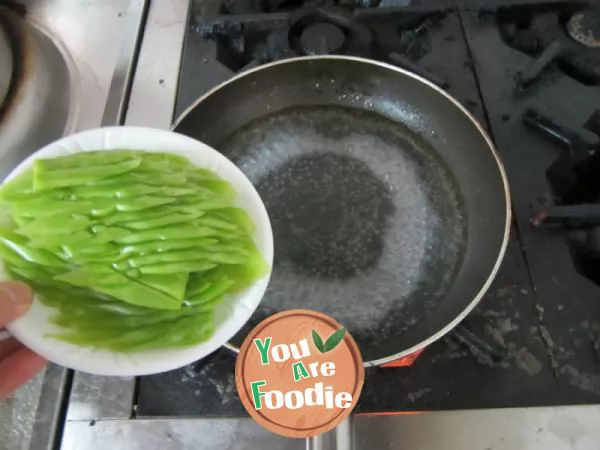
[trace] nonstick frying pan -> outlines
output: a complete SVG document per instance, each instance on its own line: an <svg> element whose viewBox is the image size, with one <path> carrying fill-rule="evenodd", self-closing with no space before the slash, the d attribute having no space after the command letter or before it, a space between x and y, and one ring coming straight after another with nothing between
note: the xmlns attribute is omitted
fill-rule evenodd
<svg viewBox="0 0 600 450"><path fill-rule="evenodd" d="M261 304L245 328L229 344L238 348L248 331L266 317L282 309L305 308L326 312L346 326L358 343L366 365L377 365L408 355L438 339L460 322L480 300L497 272L508 241L510 220L509 193L505 172L488 136L466 109L439 87L412 73L390 65L366 59L342 56L315 56L290 59L264 65L235 76L199 98L176 122L174 130L202 141L222 152L242 169L256 187L267 208L274 229L275 259L270 285Z"/></svg>

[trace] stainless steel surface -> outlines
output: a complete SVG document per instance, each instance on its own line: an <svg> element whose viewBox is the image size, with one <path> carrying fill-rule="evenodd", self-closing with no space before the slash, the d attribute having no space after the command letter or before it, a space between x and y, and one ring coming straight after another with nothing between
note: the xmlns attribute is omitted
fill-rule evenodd
<svg viewBox="0 0 600 450"><path fill-rule="evenodd" d="M60 441L58 435L62 427L63 418L62 416L63 398L68 393L69 383L69 373L61 367L51 363L46 369L37 409L35 415L35 419L31 433L31 438L30 449L38 450L47 449L54 449Z"/></svg>
<svg viewBox="0 0 600 450"><path fill-rule="evenodd" d="M74 2L70 0L28 0L20 2L27 8L27 22L46 36L51 36L50 42L61 51L64 59L71 59L78 75L79 91L78 101L73 106L77 123L76 129L81 130L100 126L118 58L122 55L121 46L127 25L131 26L130 16L137 11L130 9L131 0L89 0L85 2ZM39 377L25 386L8 401L0 403L0 418L3 430L12 430L2 433L1 450L34 449L48 449L52 447L57 432L62 427L63 397L66 393L68 372L62 368L51 366L43 380ZM78 382L95 383L88 388L90 402L95 401L91 393L102 389L102 381L76 377L74 386L76 392L84 392ZM45 55L53 65L62 61L50 47ZM93 410L115 409L114 405L108 408L107 403L101 403ZM133 383L128 383L126 388L121 389L122 393L130 389L129 399L133 396ZM80 396L77 414L84 414L82 397ZM49 141L59 136L47 137ZM112 393L104 391L107 398ZM127 405L127 410L131 411L131 405ZM66 127L70 132L72 127Z"/></svg>
<svg viewBox="0 0 600 450"><path fill-rule="evenodd" d="M8 399L0 402L0 449L7 450L23 450L29 448L32 432L32 425L34 421L37 407L44 377L42 373Z"/></svg>
<svg viewBox="0 0 600 450"><path fill-rule="evenodd" d="M310 438L306 438L306 450L327 450L329 443L329 438L325 435L320 435Z"/></svg>
<svg viewBox="0 0 600 450"><path fill-rule="evenodd" d="M266 450L286 449L293 450L304 450L304 440L280 437L266 430L250 419L216 419L208 420L183 419L175 420L97 421L93 427L86 422L70 422L66 425L61 450L155 450L243 450L247 449Z"/></svg>
<svg viewBox="0 0 600 450"><path fill-rule="evenodd" d="M147 126L168 129L173 121L173 116L179 77L179 71L190 5L190 0L171 0L167 1L153 1L150 6L142 43L138 59L125 122L128 125Z"/></svg>
<svg viewBox="0 0 600 450"><path fill-rule="evenodd" d="M124 124L129 125L148 126L168 129L172 121L179 73L179 69L189 7L189 0L173 0L169 2L157 1L150 2L140 47ZM73 387L67 414L67 420L125 419L131 417L134 407L135 379L130 377L122 378L97 376L81 373L75 373L73 381ZM113 93L112 88L103 118L113 115L113 120L118 116L117 109L110 106L111 99L122 97L125 91L120 89ZM124 82L127 78L120 71L129 64L121 51L113 80L119 79ZM130 40L139 38L132 33L128 33ZM139 9L145 5L140 2L134 2ZM124 47L132 48L129 42L124 42Z"/></svg>
<svg viewBox="0 0 600 450"><path fill-rule="evenodd" d="M73 383L68 405L66 420L125 419L130 418L133 413L134 403L135 381L134 377L105 377L78 372L74 374ZM127 108L127 98L129 94L133 78L132 71L135 65L137 57L137 50L143 35L144 22L149 4L149 0L135 0L126 5L123 1L121 7L127 10L116 14L124 19L120 43L117 47L119 51L115 63L102 117L101 125L123 124L123 116Z"/></svg>
<svg viewBox="0 0 600 450"><path fill-rule="evenodd" d="M9 88L12 76L13 68L13 56L11 43L7 34L2 25L0 23L0 108L3 103Z"/></svg>
<svg viewBox="0 0 600 450"><path fill-rule="evenodd" d="M69 54L58 39L48 30L39 25L27 23L19 16L4 7L0 12L4 24L12 29L11 36L14 36L13 48L18 48L19 57L14 60L14 80L11 86L12 91L3 105L3 114L0 123L0 178L4 178L18 163L42 146L74 130L76 120L79 91L77 71Z"/></svg>
<svg viewBox="0 0 600 450"><path fill-rule="evenodd" d="M394 416L359 416L355 418L355 429L356 449L383 448L387 450L526 450L600 450L600 406L564 406L562 407L505 409L441 412Z"/></svg>
<svg viewBox="0 0 600 450"><path fill-rule="evenodd" d="M353 450L353 444L354 438L353 434L354 428L354 417L350 416L349 418L340 423L334 431L335 435L336 450Z"/></svg>
<svg viewBox="0 0 600 450"><path fill-rule="evenodd" d="M127 419L132 416L134 399L135 381L134 377L110 377L98 376L79 372L75 372L73 379L73 383L66 416L66 420L84 420L89 421L99 419Z"/></svg>
<svg viewBox="0 0 600 450"><path fill-rule="evenodd" d="M600 450L600 406L573 406L553 408L534 408L439 412L410 415L370 416L356 416L354 420L355 449L419 450ZM160 420L100 421L93 426L86 422L69 422L65 430L62 450L135 450L139 449L186 450L288 449L293 450L306 448L304 441L297 439L286 439L270 433L248 418L238 419L182 419Z"/></svg>
<svg viewBox="0 0 600 450"><path fill-rule="evenodd" d="M332 431L310 438L306 438L306 450L352 450L356 447L353 446L353 427L354 417L352 416L342 422Z"/></svg>
<svg viewBox="0 0 600 450"><path fill-rule="evenodd" d="M129 93L135 65L137 57L137 52L142 34L149 0L131 0L126 15L126 19L122 36L122 40L119 46L120 50L112 78L101 124L107 126L123 123L124 115L127 108L127 97Z"/></svg>
<svg viewBox="0 0 600 450"><path fill-rule="evenodd" d="M60 40L74 61L80 77L81 93L77 129L82 130L100 126L108 95L120 52L123 36L128 23L130 0L89 0L82 2L67 0L28 0L23 2L28 9L27 20L44 27Z"/></svg>

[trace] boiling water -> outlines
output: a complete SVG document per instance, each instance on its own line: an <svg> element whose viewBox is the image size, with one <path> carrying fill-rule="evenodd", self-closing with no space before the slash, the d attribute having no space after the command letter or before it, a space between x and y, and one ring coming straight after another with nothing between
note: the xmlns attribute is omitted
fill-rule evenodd
<svg viewBox="0 0 600 450"><path fill-rule="evenodd" d="M305 308L325 312L348 327L360 344L377 339L386 339L403 331L440 302L452 279L464 249L466 226L456 186L445 165L423 141L401 125L379 115L341 107L292 108L259 120L240 130L220 145L219 149L236 163L255 185L267 208L273 227L275 243L275 261L269 288L250 326L276 311L297 308Z"/></svg>

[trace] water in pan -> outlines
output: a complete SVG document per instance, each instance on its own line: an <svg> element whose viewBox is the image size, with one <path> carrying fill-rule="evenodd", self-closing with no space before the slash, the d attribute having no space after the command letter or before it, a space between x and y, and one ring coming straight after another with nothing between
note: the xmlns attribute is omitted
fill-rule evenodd
<svg viewBox="0 0 600 450"><path fill-rule="evenodd" d="M219 146L220 150L237 164L255 185L266 206L273 226L275 246L275 261L270 284L262 303L250 323L234 340L237 344L250 327L275 312L295 308L305 308L325 312L347 326L363 349L371 345L375 338L386 340L402 332L439 303L450 283L463 251L466 230L456 186L444 164L424 141L403 126L377 114L343 107L325 106L314 108L293 108L258 120L239 130Z"/></svg>

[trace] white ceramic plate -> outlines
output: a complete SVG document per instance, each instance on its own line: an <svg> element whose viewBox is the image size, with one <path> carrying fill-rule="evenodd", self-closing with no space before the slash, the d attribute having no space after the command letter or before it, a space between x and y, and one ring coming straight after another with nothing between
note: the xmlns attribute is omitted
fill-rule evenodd
<svg viewBox="0 0 600 450"><path fill-rule="evenodd" d="M205 357L227 342L246 323L261 301L269 280L268 274L245 291L228 298L216 310L216 331L209 340L192 347L160 350L150 350L134 353L119 353L77 346L47 337L51 333L58 331L59 327L47 321L53 310L36 300L28 313L9 325L8 330L25 345L51 361L70 368L98 375L131 376L158 373L178 368ZM104 149L136 149L154 152L168 152L186 156L194 165L212 170L235 187L238 193L237 205L248 213L256 225L255 244L265 259L272 267L273 255L273 240L271 227L267 212L258 194L248 179L232 162L215 150L200 142L174 132L140 127L108 127L87 131L66 137L39 150L24 161L8 176L7 180L30 168L36 159L53 157L85 151ZM6 273L1 266L1 277L6 280Z"/></svg>

